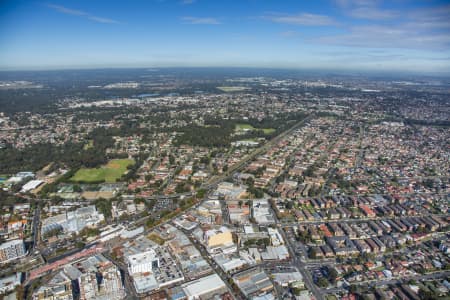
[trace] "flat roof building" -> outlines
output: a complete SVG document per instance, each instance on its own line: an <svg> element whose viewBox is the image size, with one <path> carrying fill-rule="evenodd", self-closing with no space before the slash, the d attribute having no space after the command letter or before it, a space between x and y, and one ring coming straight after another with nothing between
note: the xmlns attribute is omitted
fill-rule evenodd
<svg viewBox="0 0 450 300"><path fill-rule="evenodd" d="M14 240L6 242L0 245L0 262L5 262L13 260L22 257L26 255L24 242L23 241L18 239L19 240Z"/></svg>
<svg viewBox="0 0 450 300"><path fill-rule="evenodd" d="M198 299L209 299L216 295L220 295L227 292L227 288L225 284L222 280L217 274L213 274L188 283L182 285L182 289L189 300Z"/></svg>

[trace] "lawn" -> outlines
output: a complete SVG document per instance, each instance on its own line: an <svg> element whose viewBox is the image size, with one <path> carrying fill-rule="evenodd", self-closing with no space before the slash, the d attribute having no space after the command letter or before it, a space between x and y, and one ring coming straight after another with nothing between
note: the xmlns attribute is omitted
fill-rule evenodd
<svg viewBox="0 0 450 300"><path fill-rule="evenodd" d="M275 130L274 128L265 128L263 129L262 129L265 135L266 134L270 134L276 131Z"/></svg>
<svg viewBox="0 0 450 300"><path fill-rule="evenodd" d="M236 124L236 126L235 130L238 131L249 130L253 130L255 129L252 125L248 124L244 124L240 123L238 124Z"/></svg>
<svg viewBox="0 0 450 300"><path fill-rule="evenodd" d="M276 131L275 130L274 128L261 128L263 129L253 127L252 125L248 124L238 123L240 124L236 124L236 126L235 131L237 132L241 131L254 130L263 130L264 134L270 134Z"/></svg>
<svg viewBox="0 0 450 300"><path fill-rule="evenodd" d="M86 183L95 182L100 182L102 181L111 183L112 182L116 182L116 180L121 178L121 177L126 171L128 166L135 162L131 159L116 159L109 161L106 165L99 168L82 168L77 171L74 176L70 178L70 181L75 182L82 182Z"/></svg>

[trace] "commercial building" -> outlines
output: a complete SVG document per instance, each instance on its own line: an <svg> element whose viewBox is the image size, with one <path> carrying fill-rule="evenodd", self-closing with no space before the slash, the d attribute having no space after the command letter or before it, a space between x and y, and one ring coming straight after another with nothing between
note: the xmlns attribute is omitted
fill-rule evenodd
<svg viewBox="0 0 450 300"><path fill-rule="evenodd" d="M17 286L21 284L21 273L17 273L12 275L4 277L0 279L0 295L13 291L16 287Z"/></svg>
<svg viewBox="0 0 450 300"><path fill-rule="evenodd" d="M104 220L104 215L97 212L95 205L88 206L79 208L74 211L69 211L65 213L50 217L42 221L42 227L41 231L43 236L47 232L57 229L63 230L65 232L75 232L77 233L87 226L95 226Z"/></svg>
<svg viewBox="0 0 450 300"><path fill-rule="evenodd" d="M169 252L167 248L160 246L147 238L143 236L139 236L138 238L130 242L125 243L123 249L124 260L127 265L128 271L132 279L134 287L137 293L140 294L146 293L184 280L184 276L181 270L178 269L178 266L176 261Z"/></svg>
<svg viewBox="0 0 450 300"><path fill-rule="evenodd" d="M49 282L41 285L32 295L32 300L70 300L74 299L74 295L78 295L80 300L94 299L111 300L119 300L124 299L126 295L121 276L120 271L113 263L100 254L96 254L88 257L74 264L70 264L66 266L52 277Z"/></svg>
<svg viewBox="0 0 450 300"><path fill-rule="evenodd" d="M225 284L220 277L216 274L212 274L212 275L204 277L199 279L182 285L182 288L188 300L199 299L210 299L217 295L221 295L227 292L227 288Z"/></svg>
<svg viewBox="0 0 450 300"><path fill-rule="evenodd" d="M205 240L207 244L207 246L211 248L232 243L232 236L231 231L229 231L227 227L222 227L219 229L215 229L209 230L205 232Z"/></svg>
<svg viewBox="0 0 450 300"><path fill-rule="evenodd" d="M25 193L35 189L40 186L43 182L42 180L32 180L26 183L26 184L22 186L21 191L23 193Z"/></svg>
<svg viewBox="0 0 450 300"><path fill-rule="evenodd" d="M272 276L274 277L274 281L281 286L286 287L290 285L296 283L294 284L298 287L304 288L304 284L303 277L300 272L296 271L292 272L280 273L273 273Z"/></svg>
<svg viewBox="0 0 450 300"><path fill-rule="evenodd" d="M125 260L127 264L128 270L131 275L134 274L139 273L152 272L154 269L159 267L159 260L154 249L150 247L147 251L125 256Z"/></svg>
<svg viewBox="0 0 450 300"><path fill-rule="evenodd" d="M252 299L257 296L260 296L271 293L273 291L274 287L272 283L266 273L262 270L258 268L254 268L239 273L233 276L233 280L247 299Z"/></svg>
<svg viewBox="0 0 450 300"><path fill-rule="evenodd" d="M72 292L72 281L63 271L59 271L48 283L42 285L33 293L32 298L34 300L70 300L74 299Z"/></svg>
<svg viewBox="0 0 450 300"><path fill-rule="evenodd" d="M26 255L25 248L23 240L13 240L4 243L0 245L0 262L5 262L13 260L22 257Z"/></svg>
<svg viewBox="0 0 450 300"><path fill-rule="evenodd" d="M232 233L226 226L222 226L217 228L211 228L205 229L197 228L193 233L196 238L204 244L207 249L209 253L220 253L218 252L227 253L232 253L237 250L236 246L233 241Z"/></svg>
<svg viewBox="0 0 450 300"><path fill-rule="evenodd" d="M274 224L275 222L274 216L272 215L270 205L267 199L254 199L253 202L252 211L252 215L255 220L257 224L266 225L270 224Z"/></svg>

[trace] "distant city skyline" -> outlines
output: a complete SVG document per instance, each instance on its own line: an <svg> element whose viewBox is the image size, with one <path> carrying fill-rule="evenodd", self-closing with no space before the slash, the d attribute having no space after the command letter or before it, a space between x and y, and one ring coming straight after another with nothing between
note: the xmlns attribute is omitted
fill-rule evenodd
<svg viewBox="0 0 450 300"><path fill-rule="evenodd" d="M7 0L0 3L0 70L34 70L79 68L154 67L255 67L355 71L402 72L442 74L450 74L450 1L420 0L416 1L402 0L383 1L370 0L288 1L263 1L253 0L231 1L183 0L121 1L52 1L13 1Z"/></svg>

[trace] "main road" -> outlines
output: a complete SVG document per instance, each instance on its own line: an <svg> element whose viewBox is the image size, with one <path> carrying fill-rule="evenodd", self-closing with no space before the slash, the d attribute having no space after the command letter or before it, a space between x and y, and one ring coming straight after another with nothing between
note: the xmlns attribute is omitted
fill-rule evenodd
<svg viewBox="0 0 450 300"><path fill-rule="evenodd" d="M318 287L317 287L313 281L310 273L307 269L307 264L298 257L292 246L291 242L286 235L283 229L278 230L281 234L289 251L293 264L297 267L299 271L302 275L306 286L311 293L312 293L316 300L320 300L324 299L324 297L322 293Z"/></svg>

